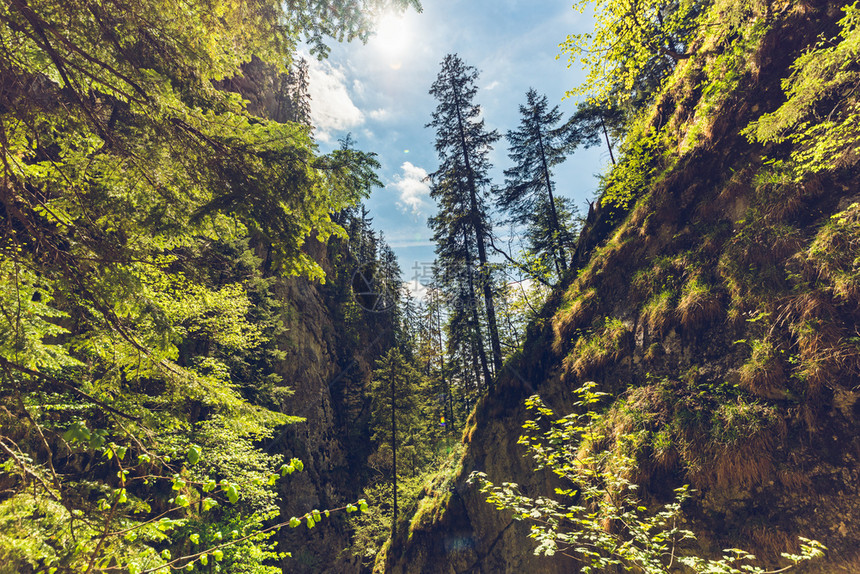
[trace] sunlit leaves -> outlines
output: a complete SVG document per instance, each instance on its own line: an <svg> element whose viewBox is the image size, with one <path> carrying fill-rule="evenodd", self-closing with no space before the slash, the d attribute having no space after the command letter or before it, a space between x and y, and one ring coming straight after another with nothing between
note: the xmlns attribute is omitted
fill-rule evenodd
<svg viewBox="0 0 860 574"><path fill-rule="evenodd" d="M582 65L588 74L584 83L568 92L567 96L586 96L600 102L619 100L623 103L648 97L655 91L677 62L690 56L687 50L697 28L698 18L710 1L704 0L578 0L573 8L581 12L594 9L595 26L592 32L571 35L560 45L561 53L569 58L569 66Z"/></svg>
<svg viewBox="0 0 860 574"><path fill-rule="evenodd" d="M188 542L207 548L225 532L231 532L231 550L215 549L198 558L253 564L264 573L268 549L262 525L274 513L275 482L304 466L295 458L278 471L284 460L257 448L276 426L300 420L266 408L256 383L277 381L273 367L279 310L255 249L265 250L271 273L323 279L322 267L308 255L304 242L344 234L330 216L366 194L377 181L373 156L350 149L322 156L307 126L252 116L241 95L221 90L221 80L241 75L243 64L256 57L283 72L302 34L320 45L328 36L365 37L375 10L417 3L398 0L277 3L269 0L186 2L83 3L15 0L0 7L0 71L4 80L0 101L3 195L0 240L0 385L4 458L0 470L7 493L0 518L15 517L0 537L0 552L15 570L25 562L35 568L96 572L107 567L139 572L186 566L178 555ZM27 529L20 529L19 491L34 497ZM218 538L198 521L217 527Z"/></svg>
<svg viewBox="0 0 860 574"><path fill-rule="evenodd" d="M860 54L860 7L855 3L844 8L845 16L840 22L840 35L829 41L823 41L799 57L792 65L792 75L782 81L787 101L774 112L762 115L742 132L752 141L781 143L789 140L794 146L791 162L781 167L791 169L798 180L811 173L856 165L858 158L857 149L860 144L860 101L855 93L860 74L855 65Z"/></svg>
<svg viewBox="0 0 860 574"><path fill-rule="evenodd" d="M58 323L69 315L52 305L53 287L44 280L40 281L32 270L9 260L0 260L0 357L13 361L29 369L47 368L51 370L81 365L80 361L70 355L67 348L55 342L59 336L69 332Z"/></svg>
<svg viewBox="0 0 860 574"><path fill-rule="evenodd" d="M530 523L530 535L537 543L535 554L551 556L560 551L576 559L582 572L603 572L617 567L656 574L670 571L675 560L701 574L765 574L765 569L747 562L755 557L742 550L725 550L723 559L716 560L692 555L681 543L695 539L693 532L683 527L682 505L692 495L688 485L675 489L675 501L656 509L643 505L637 492L639 487L627 478L634 465L628 455L599 447L604 438L599 430L605 416L598 406L608 395L598 390L597 383L589 382L576 390L575 412L560 418L536 395L526 400L526 408L535 416L523 425L524 433L518 442L526 446L540 468L548 468L575 488L556 489L557 498L524 496L517 484L504 482L496 486L483 472L473 472L469 480L477 485L496 509L511 512L514 519ZM821 556L824 548L820 543L802 538L800 554L782 554L794 564ZM625 435L615 439L624 442Z"/></svg>

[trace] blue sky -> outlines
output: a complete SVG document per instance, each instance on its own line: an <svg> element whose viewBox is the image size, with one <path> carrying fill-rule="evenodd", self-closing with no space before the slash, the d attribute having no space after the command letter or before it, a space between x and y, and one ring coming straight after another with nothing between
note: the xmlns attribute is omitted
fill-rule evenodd
<svg viewBox="0 0 860 574"><path fill-rule="evenodd" d="M378 36L365 45L354 43L333 46L331 57L323 62L311 61L310 83L312 115L322 149L326 151L337 145L337 139L351 131L359 149L376 152L382 167L379 175L386 187L375 190L367 203L376 229L381 230L397 255L408 282L435 258L426 221L436 210L421 177L437 169L433 130L425 128L437 103L428 93L446 54L457 53L465 63L479 69L477 104L481 104L487 127L503 134L519 125L519 108L530 86L548 96L551 105L559 105L566 118L575 108L575 102L561 99L566 91L582 81L582 71L568 68L564 59L556 60L559 45L568 34L585 31L591 24L590 18L573 11L569 0L423 0L424 13L409 12L401 18L386 17L381 21ZM557 193L572 198L584 213L586 199L591 199L597 182L593 175L602 171L609 159L606 149L579 150L554 172ZM494 185L503 184L503 170L510 166L504 137L491 155ZM499 235L507 235L500 227Z"/></svg>

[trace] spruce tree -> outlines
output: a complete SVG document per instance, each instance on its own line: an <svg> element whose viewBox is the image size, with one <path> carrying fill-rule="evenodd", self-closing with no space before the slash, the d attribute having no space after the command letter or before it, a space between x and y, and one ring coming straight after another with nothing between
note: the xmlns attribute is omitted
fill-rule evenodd
<svg viewBox="0 0 860 574"><path fill-rule="evenodd" d="M393 493L393 506L392 533L396 526L398 509L397 494L397 454L404 443L404 439L410 435L418 424L418 409L423 379L413 365L398 348L394 347L377 361L371 386L372 405L371 420L372 440L380 447L390 447L392 457L391 470Z"/></svg>
<svg viewBox="0 0 860 574"><path fill-rule="evenodd" d="M587 101L578 104L577 110L566 123L564 127L569 154L577 147L589 148L601 145L601 140L605 141L613 166L616 162L611 141L623 132L627 118L627 114L622 107L608 100L603 102Z"/></svg>
<svg viewBox="0 0 860 574"><path fill-rule="evenodd" d="M478 304L473 292L480 291L483 297L492 354L493 368L497 372L501 369L502 357L492 290L492 277L487 255L487 246L491 237L491 224L485 199L490 164L487 155L500 136L496 131L488 131L481 116L481 107L474 103L478 73L474 67L468 66L456 55L448 54L442 62L442 68L429 93L439 101L428 126L437 129L435 146L440 162L439 169L430 176L433 182L431 192L439 201L439 215L431 221L438 247L439 261L451 271L455 265L465 265L466 269L459 275L472 283L469 287L472 307ZM473 333L480 340L480 326L473 316ZM489 369L481 361L484 375L489 382ZM479 354L484 352L481 344ZM477 254L477 264L473 260Z"/></svg>
<svg viewBox="0 0 860 574"><path fill-rule="evenodd" d="M307 126L311 126L311 98L309 92L309 66L308 61L304 58L300 58L293 68L292 68L286 78L286 120L295 123Z"/></svg>
<svg viewBox="0 0 860 574"><path fill-rule="evenodd" d="M476 359L480 364L482 376L487 386L492 379L479 317L477 269L475 263L476 240L472 230L468 204L456 182L456 178L443 178L431 186L431 195L437 202L440 212L429 220L430 227L434 230L433 238L436 244L441 283L446 293L451 311L449 326L452 339L470 341L476 348ZM455 164L454 169L460 168Z"/></svg>
<svg viewBox="0 0 860 574"><path fill-rule="evenodd" d="M544 245L560 277L566 268L567 250L571 242L570 233L559 215L557 201L554 197L554 190L551 169L565 161L568 144L565 130L558 125L563 117L557 106L548 110L547 96L540 96L533 88L527 92L527 102L518 109L522 116L520 126L515 130L507 131L506 138L510 144L509 155L515 165L505 171L506 183L498 198L498 207L510 213L512 222L529 226L528 236L531 241L537 235L546 239L536 242Z"/></svg>

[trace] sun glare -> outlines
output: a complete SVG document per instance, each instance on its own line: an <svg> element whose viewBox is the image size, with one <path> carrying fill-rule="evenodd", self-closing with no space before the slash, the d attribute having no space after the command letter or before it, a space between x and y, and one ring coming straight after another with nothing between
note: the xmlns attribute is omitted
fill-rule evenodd
<svg viewBox="0 0 860 574"><path fill-rule="evenodd" d="M410 42L410 27L405 17L394 14L387 14L381 17L377 25L376 33L370 42L388 62L393 69L399 69L402 65L402 61Z"/></svg>

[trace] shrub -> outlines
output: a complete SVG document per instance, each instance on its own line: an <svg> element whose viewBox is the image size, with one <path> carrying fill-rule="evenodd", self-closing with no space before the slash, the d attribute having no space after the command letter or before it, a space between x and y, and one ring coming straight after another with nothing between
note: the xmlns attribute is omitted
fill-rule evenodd
<svg viewBox="0 0 860 574"><path fill-rule="evenodd" d="M728 549L720 560L705 558L690 553L682 543L696 539L694 533L678 526L683 523L682 505L691 495L690 487L683 486L675 490L675 501L656 510L645 508L637 494L637 486L625 478L633 461L605 451L589 452L581 446L600 442L604 416L595 407L606 393L595 392L596 383L587 383L576 391L579 400L573 406L580 411L560 418L535 395L525 402L535 418L524 423L525 432L518 442L525 445L540 469L547 468L564 480L569 488L556 488L556 497L526 497L515 483L492 484L485 473L473 472L470 478L499 510L513 511L513 519L531 522L530 537L538 542L534 554L550 556L560 552L580 563L580 571L586 573L613 571L616 567L648 573L666 573L677 570L676 562L698 573L739 574L743 573L764 574L764 569L749 562L756 558L744 550ZM792 565L823 555L824 547L816 541L800 538L800 554L781 554Z"/></svg>

